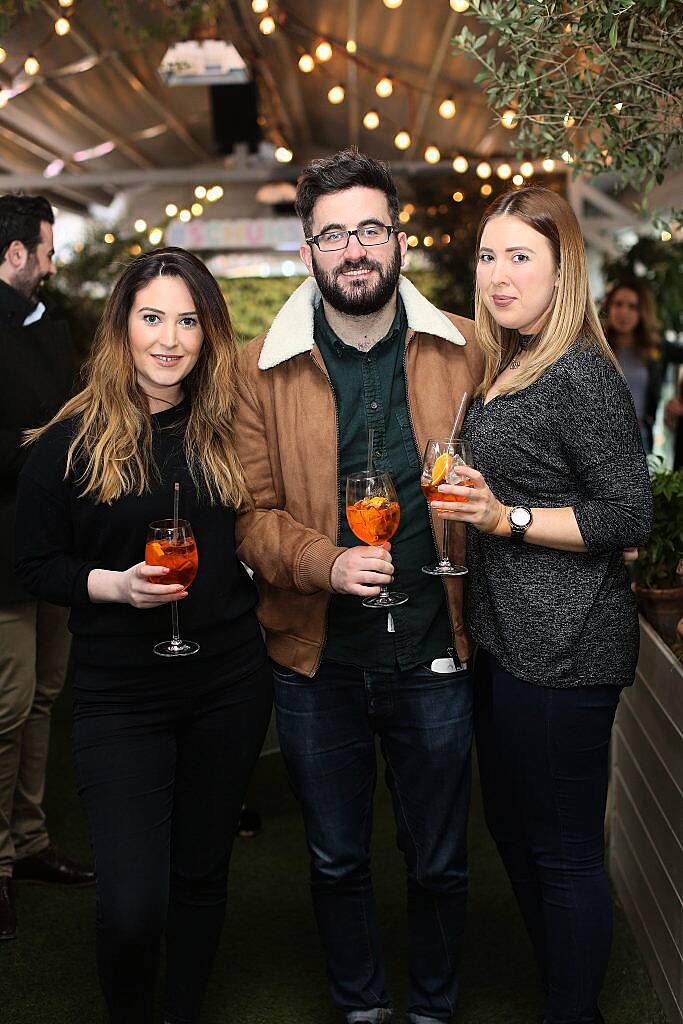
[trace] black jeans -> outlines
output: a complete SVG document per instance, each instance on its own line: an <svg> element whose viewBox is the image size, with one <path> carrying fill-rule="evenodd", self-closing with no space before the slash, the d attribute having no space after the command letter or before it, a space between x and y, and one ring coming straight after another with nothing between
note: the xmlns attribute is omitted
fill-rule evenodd
<svg viewBox="0 0 683 1024"><path fill-rule="evenodd" d="M75 682L74 757L79 792L85 804L97 874L97 956L100 979L112 1024L150 1024L161 934L166 931L167 962L164 1018L172 1024L195 1024L220 936L225 911L228 865L239 814L249 777L262 745L272 708L272 675L269 664L234 682L197 680L192 678L191 659L180 659L186 664L165 669L166 685L149 686L149 678L139 678L136 685L94 690L88 671L77 669Z"/></svg>
<svg viewBox="0 0 683 1024"><path fill-rule="evenodd" d="M562 689L532 685L511 675L490 655L480 650L475 667L475 729L486 820L506 868L535 951L547 997L546 1024L594 1024L597 1019L597 1002L608 962L612 932L612 911L609 884L604 865L604 820L608 774L608 745L620 690L607 685Z"/></svg>
<svg viewBox="0 0 683 1024"><path fill-rule="evenodd" d="M379 736L394 808L398 843L407 864L410 985L409 1012L412 1024L428 1024L452 1019L457 995L457 967L463 931L467 890L466 832L470 792L470 754L472 730L471 683L469 672L438 674L425 667L406 672L380 673L324 662L313 680L274 665L276 712L282 752L292 784L302 808L311 861L311 886L315 913L326 956L333 1000L349 1020L386 1020L389 1003L370 868L373 793L377 782L375 736Z"/></svg>

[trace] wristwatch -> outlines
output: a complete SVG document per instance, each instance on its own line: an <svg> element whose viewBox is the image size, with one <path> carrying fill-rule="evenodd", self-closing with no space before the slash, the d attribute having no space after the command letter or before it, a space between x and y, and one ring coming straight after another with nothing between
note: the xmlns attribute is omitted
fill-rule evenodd
<svg viewBox="0 0 683 1024"><path fill-rule="evenodd" d="M526 531L533 521L533 515L529 508L522 506L515 506L508 512L507 518L511 528L511 539L514 544L519 545L523 543Z"/></svg>

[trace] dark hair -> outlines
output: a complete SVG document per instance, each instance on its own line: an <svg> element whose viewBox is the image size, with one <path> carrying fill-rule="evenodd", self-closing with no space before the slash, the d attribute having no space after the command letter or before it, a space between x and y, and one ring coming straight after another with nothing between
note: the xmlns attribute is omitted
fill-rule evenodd
<svg viewBox="0 0 683 1024"><path fill-rule="evenodd" d="M608 342L613 349L615 342L615 330L609 326L609 318L610 308L618 291L626 289L635 293L638 299L639 320L634 332L636 347L644 359L655 357L661 337L660 324L657 317L654 296L646 282L635 279L624 278L619 280L610 286L603 299L602 310L604 321L603 325Z"/></svg>
<svg viewBox="0 0 683 1024"><path fill-rule="evenodd" d="M41 223L54 224L54 213L48 200L41 196L28 196L8 194L0 196L0 264L3 260L12 241L21 241L29 253L33 253L40 240L41 234Z"/></svg>
<svg viewBox="0 0 683 1024"><path fill-rule="evenodd" d="M309 236L312 229L312 216L314 205L320 197L344 191L357 186L376 189L384 193L387 199L393 227L398 228L399 205L397 191L388 164L360 153L355 146L332 155L311 161L305 168L298 179L295 206L298 215L302 221L305 235Z"/></svg>

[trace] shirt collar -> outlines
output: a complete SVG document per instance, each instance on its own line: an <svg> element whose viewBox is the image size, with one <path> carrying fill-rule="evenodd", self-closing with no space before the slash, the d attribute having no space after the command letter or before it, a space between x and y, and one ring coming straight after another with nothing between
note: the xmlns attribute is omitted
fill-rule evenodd
<svg viewBox="0 0 683 1024"><path fill-rule="evenodd" d="M27 298L20 292L0 279L0 320L5 326L16 327L23 326L28 317L36 318L32 316L36 310L36 304Z"/></svg>

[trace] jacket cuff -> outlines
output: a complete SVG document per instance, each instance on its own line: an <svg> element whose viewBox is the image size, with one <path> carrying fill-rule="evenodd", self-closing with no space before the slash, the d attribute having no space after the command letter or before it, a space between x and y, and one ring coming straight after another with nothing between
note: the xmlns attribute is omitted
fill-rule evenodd
<svg viewBox="0 0 683 1024"><path fill-rule="evenodd" d="M331 592L332 588L330 579L332 567L336 559L348 548L336 546L326 537L322 537L307 546L302 553L296 572L296 581L297 589L305 593L312 593L322 590Z"/></svg>

